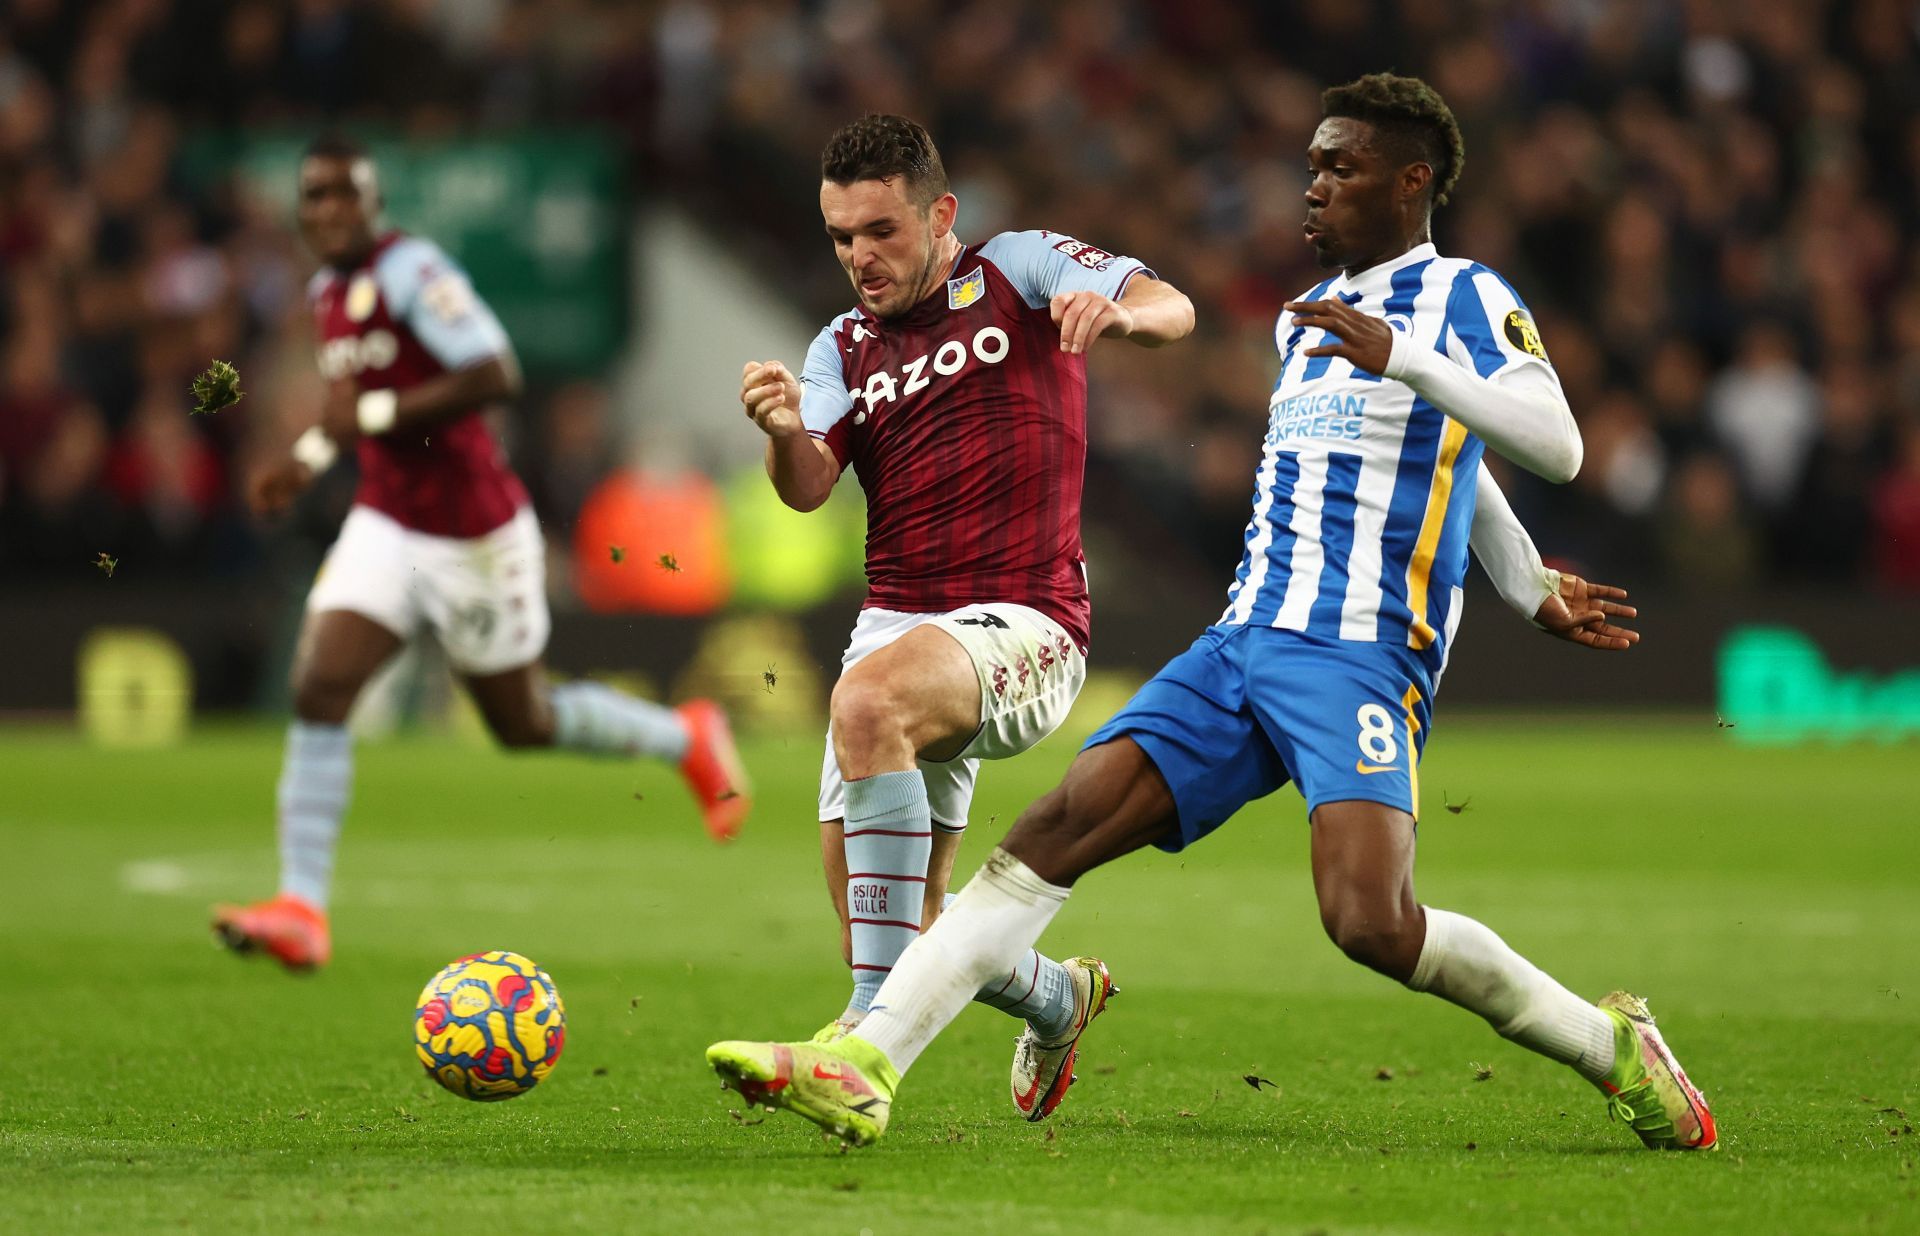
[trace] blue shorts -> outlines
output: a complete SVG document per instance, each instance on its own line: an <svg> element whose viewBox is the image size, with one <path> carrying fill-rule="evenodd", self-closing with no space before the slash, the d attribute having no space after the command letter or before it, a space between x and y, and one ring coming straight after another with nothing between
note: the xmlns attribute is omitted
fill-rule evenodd
<svg viewBox="0 0 1920 1236"><path fill-rule="evenodd" d="M1294 780L1311 811L1323 803L1358 800L1382 803L1418 816L1418 758L1429 732L1432 687L1426 669L1413 651L1388 645L1328 639L1282 629L1238 625L1211 627L1185 652L1169 663L1085 743L1090 748L1124 736L1133 738L1155 763L1173 793L1178 813L1177 827L1155 845L1176 852L1215 829L1243 806Z"/></svg>

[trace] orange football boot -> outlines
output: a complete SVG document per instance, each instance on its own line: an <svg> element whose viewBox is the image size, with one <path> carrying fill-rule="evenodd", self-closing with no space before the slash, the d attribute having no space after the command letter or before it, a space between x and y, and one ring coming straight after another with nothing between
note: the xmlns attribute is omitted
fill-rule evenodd
<svg viewBox="0 0 1920 1236"><path fill-rule="evenodd" d="M689 731L689 748L678 768L699 803L707 831L717 843L733 840L751 807L750 782L732 736L724 711L710 699L692 700L674 709Z"/></svg>
<svg viewBox="0 0 1920 1236"><path fill-rule="evenodd" d="M213 929L219 942L241 956L263 950L290 971L305 973L326 965L332 953L327 913L301 898L284 892L268 900L244 906L219 905L214 908Z"/></svg>

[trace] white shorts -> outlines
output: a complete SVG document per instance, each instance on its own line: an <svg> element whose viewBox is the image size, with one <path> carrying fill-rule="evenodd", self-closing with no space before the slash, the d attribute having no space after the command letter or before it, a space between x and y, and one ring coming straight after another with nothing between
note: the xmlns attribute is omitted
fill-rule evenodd
<svg viewBox="0 0 1920 1236"><path fill-rule="evenodd" d="M454 668L464 674L485 677L535 662L543 653L551 627L544 587L545 548L533 511L523 507L509 522L480 538L462 539L433 536L408 529L384 513L356 504L323 563L306 603L307 613L345 609L362 615L408 640L423 626L433 629Z"/></svg>
<svg viewBox="0 0 1920 1236"><path fill-rule="evenodd" d="M966 650L979 676L983 706L978 732L958 756L943 762L920 760L934 825L952 833L965 829L979 760L1008 758L1024 752L1053 732L1066 718L1086 679L1086 660L1062 626L1035 609L1016 604L983 603L944 613L911 613L869 608L861 611L843 658L843 671L918 626L931 622L954 637ZM819 796L819 818L822 822L845 818L844 787L829 728Z"/></svg>

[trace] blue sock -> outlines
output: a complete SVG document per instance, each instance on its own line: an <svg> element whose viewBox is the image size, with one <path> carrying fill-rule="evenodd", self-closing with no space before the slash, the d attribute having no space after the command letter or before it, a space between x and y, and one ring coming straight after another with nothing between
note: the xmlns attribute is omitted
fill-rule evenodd
<svg viewBox="0 0 1920 1236"><path fill-rule="evenodd" d="M599 754L645 755L678 763L686 757L689 739L687 729L672 709L630 696L599 683L579 681L555 685L549 694L555 721L555 747Z"/></svg>
<svg viewBox="0 0 1920 1236"><path fill-rule="evenodd" d="M351 788L352 768L351 738L344 726L295 721L289 727L277 797L281 864L280 892L300 897L320 909L327 907L336 847Z"/></svg>
<svg viewBox="0 0 1920 1236"><path fill-rule="evenodd" d="M1059 1038L1070 1029L1074 1013L1074 998L1071 978L1062 964L1029 949L1004 979L997 978L981 988L974 998L979 1002L1028 1021L1043 1041ZM943 900L943 910L952 904L957 894L948 893Z"/></svg>
<svg viewBox="0 0 1920 1236"><path fill-rule="evenodd" d="M845 783L844 845L848 872L848 902L854 984L846 1014L856 1017L865 1013L893 965L918 934L923 915L926 874L931 855L931 819L923 775L917 770L883 773Z"/></svg>

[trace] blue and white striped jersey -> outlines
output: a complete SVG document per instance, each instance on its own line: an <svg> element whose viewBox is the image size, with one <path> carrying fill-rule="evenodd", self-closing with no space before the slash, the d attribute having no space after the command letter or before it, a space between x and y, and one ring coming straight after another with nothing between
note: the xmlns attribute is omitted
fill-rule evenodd
<svg viewBox="0 0 1920 1236"><path fill-rule="evenodd" d="M1437 678L1459 621L1482 442L1403 383L1358 370L1347 359L1301 355L1331 338L1321 330L1295 327L1284 312L1275 329L1282 365L1269 402L1269 422L1243 556L1221 625L1258 624L1342 640L1384 643L1413 650ZM1353 276L1329 278L1298 299L1343 299L1484 378L1548 362L1526 308L1509 285L1492 270L1471 261L1439 257L1430 242Z"/></svg>

